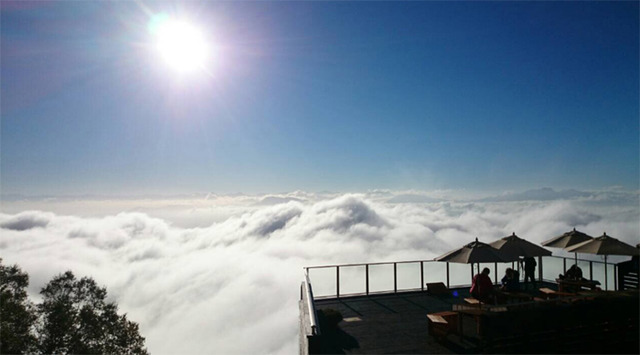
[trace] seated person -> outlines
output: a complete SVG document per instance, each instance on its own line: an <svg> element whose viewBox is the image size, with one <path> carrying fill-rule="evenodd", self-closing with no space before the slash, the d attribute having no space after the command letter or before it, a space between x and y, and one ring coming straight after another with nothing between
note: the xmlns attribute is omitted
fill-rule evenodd
<svg viewBox="0 0 640 355"><path fill-rule="evenodd" d="M509 292L514 292L519 291L520 287L519 278L519 274L517 271L510 268L506 268L505 275L501 280L502 284L501 290Z"/></svg>
<svg viewBox="0 0 640 355"><path fill-rule="evenodd" d="M490 272L489 268L484 268L481 273L474 276L472 281L472 285L470 291L471 295L475 298L485 303L493 303L492 296L494 295L493 284L489 276Z"/></svg>
<svg viewBox="0 0 640 355"><path fill-rule="evenodd" d="M575 264L570 267L563 276L561 273L558 277L562 280L566 279L567 280L584 280L581 268L576 265L578 264Z"/></svg>

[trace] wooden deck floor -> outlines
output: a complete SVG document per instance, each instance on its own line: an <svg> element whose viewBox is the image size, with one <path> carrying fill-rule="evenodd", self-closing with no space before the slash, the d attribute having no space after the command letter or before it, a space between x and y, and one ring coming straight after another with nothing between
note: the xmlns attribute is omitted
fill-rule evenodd
<svg viewBox="0 0 640 355"><path fill-rule="evenodd" d="M440 297L430 296L425 293L404 293L406 294L375 295L377 296L324 300L316 301L316 308L320 310L333 309L339 311L345 319L338 325L345 334L341 337L336 337L337 343L331 346L335 353L356 354L398 354L455 353L465 352L463 348L451 349L440 344L428 335L428 322L426 314L451 310L452 304L458 300L452 297Z"/></svg>
<svg viewBox="0 0 640 355"><path fill-rule="evenodd" d="M545 301L532 301L521 303L510 303L493 312L483 313L481 321L474 313L467 315L456 307L464 315L456 320L462 323L464 341L458 332L446 335L445 341L440 342L429 334L427 314L453 310L454 304L463 304L469 292L468 288L454 290L454 295L436 296L423 292L413 292L315 300L321 334L315 345L313 353L332 354L438 354L487 352L570 353L638 353L638 293L618 293L598 292L591 295L582 294L579 298L562 298ZM545 283L538 286L556 289L556 284ZM341 315L343 319L335 328L330 320L339 320ZM541 292L537 289L526 291L531 295L537 295ZM478 334L478 322L482 322L482 338Z"/></svg>
<svg viewBox="0 0 640 355"><path fill-rule="evenodd" d="M453 304L464 304L464 297L468 297L468 288L455 290L458 296L432 296L425 292L417 292L363 296L335 299L337 298L316 300L315 305L317 310L326 310L331 309L339 311L344 319L339 325L338 333L332 336L322 333L330 344L325 344L324 352L343 354L424 354L473 353L476 345L473 338L461 341L457 335L449 335L447 343L440 343L428 334L428 321L427 314L451 310ZM476 326L468 322L465 326L465 334L473 334Z"/></svg>

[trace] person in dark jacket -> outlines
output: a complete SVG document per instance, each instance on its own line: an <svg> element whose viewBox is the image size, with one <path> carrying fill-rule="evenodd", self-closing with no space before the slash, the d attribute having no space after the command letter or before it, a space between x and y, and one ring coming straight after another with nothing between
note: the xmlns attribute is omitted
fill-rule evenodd
<svg viewBox="0 0 640 355"><path fill-rule="evenodd" d="M529 280L531 280L534 289L537 287L535 277L535 272L537 264L537 263L533 257L526 257L523 259L524 269L524 273L525 271L524 278L525 288L528 288Z"/></svg>
<svg viewBox="0 0 640 355"><path fill-rule="evenodd" d="M568 269L564 275L559 275L560 280L561 279L574 280L580 280L578 281L585 280L581 268L574 264Z"/></svg>
<svg viewBox="0 0 640 355"><path fill-rule="evenodd" d="M502 285L502 290L509 292L519 291L520 287L519 276L518 272L508 267L505 272L505 276L501 279Z"/></svg>

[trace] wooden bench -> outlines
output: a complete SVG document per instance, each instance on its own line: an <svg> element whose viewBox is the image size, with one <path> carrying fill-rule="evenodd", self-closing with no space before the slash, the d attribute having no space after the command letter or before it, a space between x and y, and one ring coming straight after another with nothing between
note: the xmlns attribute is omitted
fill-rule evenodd
<svg viewBox="0 0 640 355"><path fill-rule="evenodd" d="M427 314L428 320L428 330L429 334L439 340L443 340L448 334L456 332L458 327L458 318L459 316L457 312L447 311L442 312Z"/></svg>
<svg viewBox="0 0 640 355"><path fill-rule="evenodd" d="M557 291L547 288L540 288L539 291L541 296L546 299L552 299L562 297L571 296L575 296L575 294L573 293L563 292Z"/></svg>
<svg viewBox="0 0 640 355"><path fill-rule="evenodd" d="M464 298L464 300L467 304L475 306L479 306L478 307L484 303L477 299L472 297L467 297L469 298Z"/></svg>

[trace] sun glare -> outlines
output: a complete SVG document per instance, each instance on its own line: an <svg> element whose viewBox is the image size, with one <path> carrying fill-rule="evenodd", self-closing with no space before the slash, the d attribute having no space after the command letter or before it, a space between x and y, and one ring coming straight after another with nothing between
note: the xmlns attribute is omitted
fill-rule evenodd
<svg viewBox="0 0 640 355"><path fill-rule="evenodd" d="M200 30L188 22L172 19L165 15L154 18L149 27L150 32L154 35L156 48L166 63L172 68L180 72L191 72L200 69L204 69L210 53L208 44Z"/></svg>

